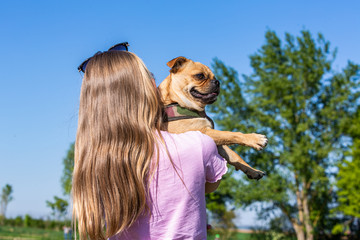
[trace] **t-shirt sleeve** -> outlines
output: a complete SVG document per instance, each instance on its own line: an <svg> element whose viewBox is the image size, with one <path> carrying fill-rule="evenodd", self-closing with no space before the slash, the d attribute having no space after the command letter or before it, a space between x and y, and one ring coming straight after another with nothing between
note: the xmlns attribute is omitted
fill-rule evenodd
<svg viewBox="0 0 360 240"><path fill-rule="evenodd" d="M218 153L217 147L213 139L206 135L202 134L201 133L203 157L205 173L206 182L208 182L213 183L219 181L222 177L227 171L227 165L226 160L221 157Z"/></svg>

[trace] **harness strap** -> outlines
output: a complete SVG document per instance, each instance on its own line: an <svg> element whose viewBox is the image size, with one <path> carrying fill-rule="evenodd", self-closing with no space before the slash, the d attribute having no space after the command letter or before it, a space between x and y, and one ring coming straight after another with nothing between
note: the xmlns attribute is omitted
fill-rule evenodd
<svg viewBox="0 0 360 240"><path fill-rule="evenodd" d="M186 108L181 107L178 103L175 103L165 106L165 111L167 118L165 121L168 122L179 120L187 119L200 118L204 118L208 119L211 123L213 128L214 128L214 124L212 120L206 115L205 111L202 111L190 110Z"/></svg>

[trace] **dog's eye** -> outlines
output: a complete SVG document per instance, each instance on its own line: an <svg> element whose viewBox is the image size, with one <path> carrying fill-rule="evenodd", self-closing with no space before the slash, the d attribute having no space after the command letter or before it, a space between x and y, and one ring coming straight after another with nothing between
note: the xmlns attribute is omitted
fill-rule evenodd
<svg viewBox="0 0 360 240"><path fill-rule="evenodd" d="M196 74L195 77L200 80L203 80L205 77L206 76L202 73L198 73L200 74Z"/></svg>

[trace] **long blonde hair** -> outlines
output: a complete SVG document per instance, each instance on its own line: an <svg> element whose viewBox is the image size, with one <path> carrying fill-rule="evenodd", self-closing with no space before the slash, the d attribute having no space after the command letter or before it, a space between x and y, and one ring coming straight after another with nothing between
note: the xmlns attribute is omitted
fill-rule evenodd
<svg viewBox="0 0 360 240"><path fill-rule="evenodd" d="M76 223L77 219L80 239L105 239L127 228L143 213L149 210L146 200L148 192L147 184L154 168L151 161L157 150L157 136L161 136L160 131L163 122L162 105L160 97L151 79L151 75L140 58L133 53L122 51L111 51L95 55L87 65L81 89L78 126L75 147L75 162L72 186L73 208L73 216Z"/></svg>

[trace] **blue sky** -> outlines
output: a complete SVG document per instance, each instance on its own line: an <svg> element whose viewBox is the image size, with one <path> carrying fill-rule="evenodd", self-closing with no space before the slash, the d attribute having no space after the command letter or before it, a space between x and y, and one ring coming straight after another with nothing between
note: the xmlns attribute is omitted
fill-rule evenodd
<svg viewBox="0 0 360 240"><path fill-rule="evenodd" d="M333 70L340 71L349 59L360 64L360 1L225 1L44 1L20 1L14 0L0 2L0 110L0 188L9 183L14 187L14 199L8 206L8 216L28 214L35 216L46 216L50 212L44 201L52 199L54 195L61 196L60 178L62 173L62 160L70 144L75 138L81 77L76 68L85 59L99 50L105 50L117 42L129 41L131 50L142 58L147 66L155 74L158 85L169 73L166 62L177 56L185 56L208 65L217 57L236 69L240 74L250 74L249 58L264 42L264 35L267 28L276 31L279 36L283 37L285 31L297 36L301 30L308 29L314 34L320 32L331 42L331 46L339 48Z"/></svg>

